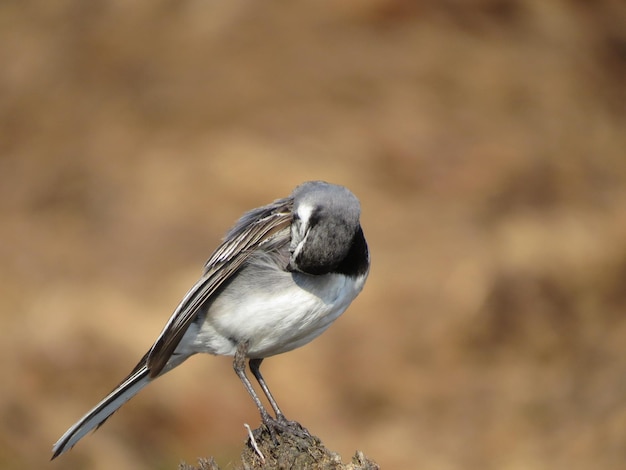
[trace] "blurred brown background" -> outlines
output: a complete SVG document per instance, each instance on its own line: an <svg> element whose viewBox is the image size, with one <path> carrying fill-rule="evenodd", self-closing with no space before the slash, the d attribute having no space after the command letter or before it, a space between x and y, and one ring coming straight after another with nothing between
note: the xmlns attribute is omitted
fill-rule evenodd
<svg viewBox="0 0 626 470"><path fill-rule="evenodd" d="M305 348L266 361L264 373L288 417L299 420L346 459L358 448L388 469L626 469L626 10L624 1L468 0L261 1L153 0L120 1L38 0L0 3L0 271L0 468L168 469L213 454L223 466L236 459L245 437L244 423L258 425L258 413L225 358L200 356L150 386L68 454L48 464L52 442L128 373L155 338L227 228L246 210L285 195L303 180L322 179L346 185L360 197L373 264L366 290L326 334Z"/></svg>

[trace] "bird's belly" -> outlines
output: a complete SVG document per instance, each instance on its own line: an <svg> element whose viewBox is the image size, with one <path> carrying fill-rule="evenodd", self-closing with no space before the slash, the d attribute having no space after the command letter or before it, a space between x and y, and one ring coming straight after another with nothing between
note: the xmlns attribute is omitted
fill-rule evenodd
<svg viewBox="0 0 626 470"><path fill-rule="evenodd" d="M301 276L298 283L277 281L279 285L263 290L243 290L236 285L231 292L238 292L238 296L230 295L228 289L221 294L209 308L204 321L197 332L194 344L194 352L207 352L223 355L234 355L238 344L248 341L248 356L254 358L266 357L286 352L306 344L326 330L345 310L360 291L363 284L343 275L330 274L325 276Z"/></svg>

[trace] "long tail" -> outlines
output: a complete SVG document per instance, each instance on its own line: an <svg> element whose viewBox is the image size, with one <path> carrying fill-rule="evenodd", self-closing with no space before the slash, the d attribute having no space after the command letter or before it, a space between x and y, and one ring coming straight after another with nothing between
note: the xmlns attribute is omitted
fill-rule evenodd
<svg viewBox="0 0 626 470"><path fill-rule="evenodd" d="M107 418L155 378L149 377L149 371L145 365L140 362L133 372L108 395L81 419L66 431L64 435L54 444L52 460L70 449L83 437L92 430L97 428L104 423Z"/></svg>

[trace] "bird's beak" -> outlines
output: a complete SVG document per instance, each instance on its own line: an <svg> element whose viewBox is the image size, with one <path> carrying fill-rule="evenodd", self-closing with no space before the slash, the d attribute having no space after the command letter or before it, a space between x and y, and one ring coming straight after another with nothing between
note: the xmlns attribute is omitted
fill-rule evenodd
<svg viewBox="0 0 626 470"><path fill-rule="evenodd" d="M286 271L291 272L297 272L298 270L294 265L290 259L286 266Z"/></svg>

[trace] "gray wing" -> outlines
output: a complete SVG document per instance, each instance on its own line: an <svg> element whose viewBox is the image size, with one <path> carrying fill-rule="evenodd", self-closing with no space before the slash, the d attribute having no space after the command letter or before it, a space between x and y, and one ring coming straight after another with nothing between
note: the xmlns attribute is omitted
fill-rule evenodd
<svg viewBox="0 0 626 470"><path fill-rule="evenodd" d="M245 262L256 249L271 241L278 232L289 227L292 219L293 198L285 198L246 213L227 234L223 242L216 250L205 264L203 276L187 293L175 310L158 338L147 355L146 362L150 377L157 377L172 355L189 326L194 320L199 310L224 282L230 278Z"/></svg>

